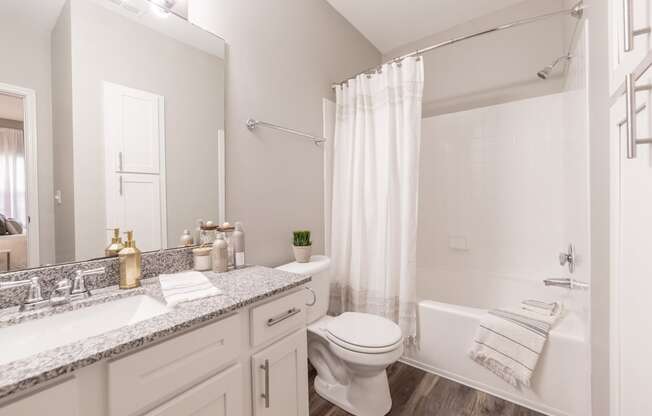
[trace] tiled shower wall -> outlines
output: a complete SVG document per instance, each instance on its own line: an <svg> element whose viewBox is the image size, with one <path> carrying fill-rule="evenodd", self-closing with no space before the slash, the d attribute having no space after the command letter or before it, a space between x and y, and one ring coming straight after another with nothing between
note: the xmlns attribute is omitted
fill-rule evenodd
<svg viewBox="0 0 652 416"><path fill-rule="evenodd" d="M586 319L586 294L544 287L541 280L552 277L570 277L568 270L558 264L558 254L572 242L577 246L580 264L572 277L588 281L588 150L584 75L583 37L581 33L574 59L567 74L566 92L427 118L423 122L420 174L418 253L417 259L419 295L423 298L484 308L507 306L526 298L563 301Z"/></svg>

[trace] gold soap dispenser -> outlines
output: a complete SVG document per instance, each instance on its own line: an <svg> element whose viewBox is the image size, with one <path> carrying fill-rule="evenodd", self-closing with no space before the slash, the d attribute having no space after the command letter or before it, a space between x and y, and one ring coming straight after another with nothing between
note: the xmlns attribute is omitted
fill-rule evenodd
<svg viewBox="0 0 652 416"><path fill-rule="evenodd" d="M125 247L120 236L120 228L113 228L113 235L111 243L105 250L105 255L108 257L113 257L118 256L119 252Z"/></svg>
<svg viewBox="0 0 652 416"><path fill-rule="evenodd" d="M119 285L120 289L131 289L140 286L140 280L142 276L141 265L141 251L136 246L135 240L133 238L133 231L126 231L127 239L125 246L119 253L120 278Z"/></svg>

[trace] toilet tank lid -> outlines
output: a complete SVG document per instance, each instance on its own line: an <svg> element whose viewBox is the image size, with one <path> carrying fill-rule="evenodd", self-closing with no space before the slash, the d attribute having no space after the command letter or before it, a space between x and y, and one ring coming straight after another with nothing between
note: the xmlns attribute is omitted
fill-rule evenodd
<svg viewBox="0 0 652 416"><path fill-rule="evenodd" d="M312 255L310 261L311 262L303 263L293 262L280 266L275 269L277 269L293 273L312 276L327 270L330 266L330 258L326 256L320 255Z"/></svg>

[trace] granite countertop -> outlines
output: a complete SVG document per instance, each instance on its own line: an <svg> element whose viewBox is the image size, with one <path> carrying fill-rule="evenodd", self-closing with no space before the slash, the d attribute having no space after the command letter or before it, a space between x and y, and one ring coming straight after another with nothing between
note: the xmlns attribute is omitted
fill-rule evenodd
<svg viewBox="0 0 652 416"><path fill-rule="evenodd" d="M223 316L253 303L297 287L310 281L310 277L259 266L252 266L225 273L205 273L211 282L222 291L221 295L181 303L166 313L106 333L81 340L19 360L0 365L0 398L2 398L107 358L119 355L212 320L216 320ZM120 290L116 285L94 291L90 298L54 308L46 308L31 312L18 312L16 308L0 310L0 337L2 328L47 316L139 294L146 294L165 303L157 277L143 280L140 289Z"/></svg>

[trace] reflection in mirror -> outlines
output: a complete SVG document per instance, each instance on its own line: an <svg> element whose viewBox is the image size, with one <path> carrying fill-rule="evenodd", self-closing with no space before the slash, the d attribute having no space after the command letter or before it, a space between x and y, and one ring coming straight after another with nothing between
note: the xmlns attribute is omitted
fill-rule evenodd
<svg viewBox="0 0 652 416"><path fill-rule="evenodd" d="M0 271L103 257L115 230L133 230L139 249L146 251L179 246L184 230L193 230L198 219L221 221L223 201L223 164L218 163L224 125L224 41L184 19L192 13L192 0L3 0L0 4L0 45L4 65L0 66Z"/></svg>

